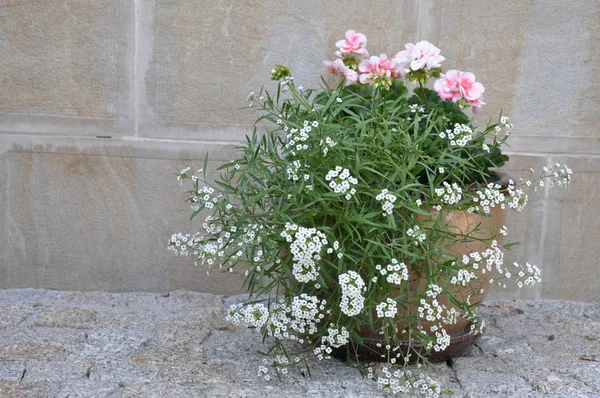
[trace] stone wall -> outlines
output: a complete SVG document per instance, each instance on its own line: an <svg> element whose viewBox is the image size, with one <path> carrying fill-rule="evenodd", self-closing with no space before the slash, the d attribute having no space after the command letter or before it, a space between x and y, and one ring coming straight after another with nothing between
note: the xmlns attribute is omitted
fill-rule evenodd
<svg viewBox="0 0 600 398"><path fill-rule="evenodd" d="M277 62L290 64L297 81L307 87L318 86L322 60L332 56L335 41L350 27L368 35L371 53L399 51L406 42L427 39L441 48L448 61L443 66L473 71L485 85L487 106L479 118L482 122L503 110L514 123L509 171L517 176L555 162L566 163L577 173L569 191L545 189L532 197L529 209L517 220L513 215L506 221L513 238L522 242L511 255L538 264L543 268L544 284L517 293L512 287L492 292L494 297L600 300L600 219L593 207L600 188L600 124L596 121L600 103L598 50L600 41L600 4L594 0L443 0L382 0L372 3L336 0L332 1L80 0L0 0L0 288L30 287L52 289L130 291L167 291L181 288L214 293L236 293L239 280L195 267L189 260L173 257L164 249L171 232L194 230L174 173L188 165L198 167L207 151L215 165L234 156L233 146L243 139L256 115L243 109L248 93L267 82L269 68Z"/></svg>

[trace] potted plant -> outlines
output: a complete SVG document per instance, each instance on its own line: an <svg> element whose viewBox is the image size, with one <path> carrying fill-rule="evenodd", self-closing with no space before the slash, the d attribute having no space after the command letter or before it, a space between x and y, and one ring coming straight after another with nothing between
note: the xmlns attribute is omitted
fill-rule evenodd
<svg viewBox="0 0 600 398"><path fill-rule="evenodd" d="M233 323L243 323L270 338L273 367L260 367L260 375L279 374L312 354L323 360L335 352L351 360L380 359L387 365L378 376L369 371L370 377L378 377L378 384L394 392L420 389L433 396L440 392L433 380L423 380L402 369L411 362L425 363L450 350L453 343L476 338L484 326L475 313L490 282L502 285L511 278L521 287L540 281L540 270L530 263L505 265L503 236L508 232L501 222L501 213L510 210L520 212L527 203L526 187L547 184L568 185L572 170L560 165L543 171L537 178L516 181L498 174L508 157L501 151L512 127L505 115L483 128L477 128L464 109L476 112L483 106L484 87L472 73L455 70L443 71L440 50L426 41L410 44L393 56L368 56L365 35L348 30L344 39L337 42L337 60L323 62L337 80L327 79L319 91L296 86L288 66L276 65L271 71L271 78L279 82L274 95L264 90L249 96L250 106L261 114L238 159L219 167L220 177L215 181L206 181L207 158L197 176L187 168L178 173L178 180L191 183L188 200L193 208L192 218L203 214L202 232L172 235L168 247L211 267L244 275L250 302L231 307L228 317ZM292 356L288 341L299 343Z"/></svg>

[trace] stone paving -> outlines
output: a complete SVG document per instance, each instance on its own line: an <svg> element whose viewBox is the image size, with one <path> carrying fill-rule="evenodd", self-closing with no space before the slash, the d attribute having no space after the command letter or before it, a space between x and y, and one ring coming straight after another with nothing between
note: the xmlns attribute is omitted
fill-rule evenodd
<svg viewBox="0 0 600 398"><path fill-rule="evenodd" d="M387 396L355 369L335 359L320 362L315 359L309 362L311 378L304 369L293 370L282 380L263 381L255 375L263 357L256 351L261 348L261 336L248 330L233 327L222 317L229 304L243 300L242 296L226 297L182 291L167 294L94 292L88 293L23 289L19 290L0 290L0 397L128 397L287 397L382 397ZM481 311L488 324L486 333L467 355L449 363L437 364L424 372L440 382L445 391L452 391L455 397L600 397L600 304L557 301L502 301L488 303Z"/></svg>

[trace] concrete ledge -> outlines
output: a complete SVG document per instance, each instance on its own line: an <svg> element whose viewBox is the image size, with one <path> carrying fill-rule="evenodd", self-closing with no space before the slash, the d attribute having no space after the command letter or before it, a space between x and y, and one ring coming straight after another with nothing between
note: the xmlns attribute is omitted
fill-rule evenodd
<svg viewBox="0 0 600 398"><path fill-rule="evenodd" d="M233 327L222 318L227 304L242 301L244 296L226 297L182 291L160 294L144 293L68 292L26 289L0 291L0 397L46 396L161 397L291 397L384 397L373 381L363 378L357 370L337 360L309 360L311 379L304 369L293 369L281 380L268 382L257 378L257 369L263 358L257 351L263 348L260 335L249 330ZM465 356L448 363L437 364L423 372L440 382L443 390L452 390L455 397L600 397L600 309L597 304L562 301L496 301L487 303L480 311L488 326L478 344Z"/></svg>

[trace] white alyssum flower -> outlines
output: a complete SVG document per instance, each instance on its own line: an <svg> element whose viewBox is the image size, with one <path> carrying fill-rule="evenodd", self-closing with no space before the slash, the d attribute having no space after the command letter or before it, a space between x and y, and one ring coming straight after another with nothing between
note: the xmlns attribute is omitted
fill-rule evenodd
<svg viewBox="0 0 600 398"><path fill-rule="evenodd" d="M283 130L287 132L286 137L287 141L284 147L294 157L299 151L307 150L310 146L305 142L309 139L309 134L313 129L318 127L319 125L318 121L312 121L312 122L305 120L303 123L303 127L299 128L290 128L284 124L282 120L278 119L276 124L283 125Z"/></svg>
<svg viewBox="0 0 600 398"><path fill-rule="evenodd" d="M397 199L397 197L389 192L388 189L382 189L381 193L377 195L375 199L378 201L383 202L382 204L383 216L391 215L394 207L394 203Z"/></svg>
<svg viewBox="0 0 600 398"><path fill-rule="evenodd" d="M329 181L329 187L332 188L335 193L339 193L346 194L345 197L348 201L356 192L356 188L355 190L354 185L358 184L358 180L350 175L349 170L340 166L336 166L336 168L329 171L325 177L325 181Z"/></svg>
<svg viewBox="0 0 600 398"><path fill-rule="evenodd" d="M461 270L458 270L457 275L452 277L451 280L451 284L456 285L461 284L459 285L465 286L472 280L477 279L477 276L472 272L468 270L463 269L459 269Z"/></svg>
<svg viewBox="0 0 600 398"><path fill-rule="evenodd" d="M481 269L482 273L490 272L495 269L498 273L503 274L505 270L503 267L504 261L504 253L498 245L497 240L492 240L489 248L481 252L473 252L469 253L469 257L472 259L471 266L475 269Z"/></svg>
<svg viewBox="0 0 600 398"><path fill-rule="evenodd" d="M325 300L320 301L316 296L310 296L304 293L299 296L293 297L291 305L291 316L290 327L296 332L302 334L313 334L317 332L317 323L321 321L324 316L320 311L324 309L326 304Z"/></svg>
<svg viewBox="0 0 600 398"><path fill-rule="evenodd" d="M425 108L421 105L416 104L413 104L409 105L409 108L412 113L418 113L416 112L423 113L425 112Z"/></svg>
<svg viewBox="0 0 600 398"><path fill-rule="evenodd" d="M338 144L334 141L331 139L332 138L328 136L324 139L326 140L320 140L320 145L322 148L323 156L326 156L329 150Z"/></svg>
<svg viewBox="0 0 600 398"><path fill-rule="evenodd" d="M441 388L438 383L428 376L421 374L418 377L413 374L411 370L394 369L384 365L378 373L377 371L377 378L374 371L370 367L367 377L376 380L378 388L385 390L393 394L407 394L412 397L421 396L428 398L438 398L441 393Z"/></svg>
<svg viewBox="0 0 600 398"><path fill-rule="evenodd" d="M300 341L304 341L300 336L316 334L318 325L324 317L325 300L320 300L315 296L310 296L305 293L287 300L281 299L271 302L267 307L264 303L232 305L229 310L226 319L234 324L244 324L248 327L254 328L257 332L266 334L276 338Z"/></svg>
<svg viewBox="0 0 600 398"><path fill-rule="evenodd" d="M455 183L450 184L443 180L443 187L436 188L435 191L436 195L441 198L442 202L450 205L457 204L462 198L462 189Z"/></svg>
<svg viewBox="0 0 600 398"><path fill-rule="evenodd" d="M472 200L477 204L472 208L476 210L481 210L486 213L489 214L494 207L499 206L503 209L507 199L507 198L502 189L501 185L493 183L489 183L483 188L478 190L475 194L476 195ZM507 190L511 194L510 184ZM507 205L511 206L510 201Z"/></svg>
<svg viewBox="0 0 600 398"><path fill-rule="evenodd" d="M359 314L364 307L364 301L365 299L361 293L366 290L364 281L359 274L354 271L349 270L348 272L339 275L338 280L342 290L342 296L340 304L340 308L343 313L348 316L354 316Z"/></svg>
<svg viewBox="0 0 600 398"><path fill-rule="evenodd" d="M450 344L451 338L447 333L445 329L435 325L431 328L434 329L435 327L435 331L432 330L436 338L435 342L430 340L426 346L427 349L432 349L437 352L445 350Z"/></svg>
<svg viewBox="0 0 600 398"><path fill-rule="evenodd" d="M417 245L425 241L426 240L426 236L425 232L421 231L420 227L417 225L413 226L415 227L410 228L406 231L406 235L410 237L414 238L413 242L416 246Z"/></svg>
<svg viewBox="0 0 600 398"><path fill-rule="evenodd" d="M531 264L527 262L524 267L516 262L512 263L517 270L516 271L518 276L517 280L518 280L517 284L520 289L525 285L528 286L541 282L541 270L535 265Z"/></svg>
<svg viewBox="0 0 600 398"><path fill-rule="evenodd" d="M439 133L440 138L444 138L449 140L451 146L456 146L463 147L467 145L469 141L471 141L473 137L473 132L471 128L464 124L455 123L454 129L448 129L445 131Z"/></svg>
<svg viewBox="0 0 600 398"><path fill-rule="evenodd" d="M336 325L331 325L328 328L328 335L322 337L322 343L328 344L329 346L337 348L342 346L348 344L350 336L348 330L344 327L339 327Z"/></svg>
<svg viewBox="0 0 600 398"><path fill-rule="evenodd" d="M298 181L300 178L298 174L299 171L301 167L301 162L298 160L294 160L286 169L287 177L289 180Z"/></svg>
<svg viewBox="0 0 600 398"><path fill-rule="evenodd" d="M392 298L387 298L384 302L380 302L376 307L377 317L382 318L386 317L389 318L395 318L397 311L397 304Z"/></svg>
<svg viewBox="0 0 600 398"><path fill-rule="evenodd" d="M377 265L375 269L379 270L381 275L386 277L386 281L393 284L400 285L404 281L408 281L409 277L408 268L404 262L399 262L396 258L391 259L391 263L384 267Z"/></svg>
<svg viewBox="0 0 600 398"><path fill-rule="evenodd" d="M325 234L313 228L305 228L288 222L280 235L290 243L290 251L293 256L293 274L297 281L303 283L316 280L318 273L319 267L318 263L321 258L321 253L327 245L327 240Z"/></svg>

